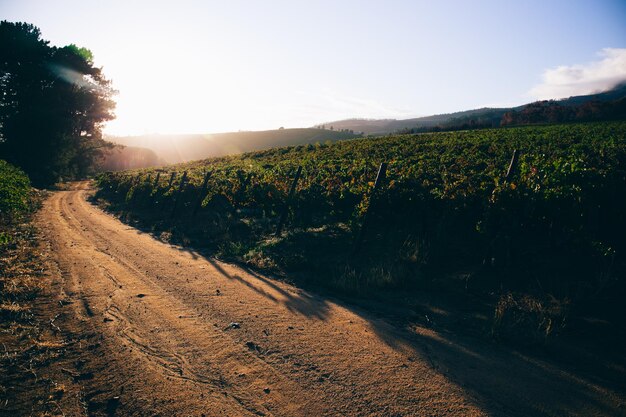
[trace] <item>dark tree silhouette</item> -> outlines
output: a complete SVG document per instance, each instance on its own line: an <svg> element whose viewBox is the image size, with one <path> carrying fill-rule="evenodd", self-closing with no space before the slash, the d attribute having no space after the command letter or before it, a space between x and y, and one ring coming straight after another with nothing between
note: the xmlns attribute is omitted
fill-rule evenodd
<svg viewBox="0 0 626 417"><path fill-rule="evenodd" d="M87 174L91 168L94 160L108 144L102 138L102 123L114 118L113 112L115 105L112 97L115 92L99 68L94 67L92 53L87 49L71 45L60 48L52 46L41 37L40 29L30 24L1 21L0 26L0 157L20 167L29 174L34 185L47 186L62 178L74 178Z"/></svg>
<svg viewBox="0 0 626 417"><path fill-rule="evenodd" d="M541 124L575 122L617 120L626 120L626 96L615 100L609 101L591 100L580 104L568 105L564 105L555 100L541 101L531 103L525 106L520 110L507 112L503 116L501 122L501 126L507 126Z"/></svg>

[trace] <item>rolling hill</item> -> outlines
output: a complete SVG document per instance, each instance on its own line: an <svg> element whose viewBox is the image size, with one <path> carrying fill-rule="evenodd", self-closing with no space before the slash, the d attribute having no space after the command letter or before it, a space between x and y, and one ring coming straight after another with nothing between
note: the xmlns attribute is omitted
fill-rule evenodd
<svg viewBox="0 0 626 417"><path fill-rule="evenodd" d="M207 134L169 135L150 135L119 137L109 137L110 141L121 145L146 148L153 150L159 158L169 163L176 163L208 158L285 146L310 144L318 142L322 143L354 138L360 136L348 131L327 130L315 128L297 128L293 129L282 129L262 131L253 131Z"/></svg>
<svg viewBox="0 0 626 417"><path fill-rule="evenodd" d="M505 113L512 109L506 108L482 108L478 109L445 114L434 115L408 119L349 119L325 123L324 126L331 126L336 129L348 129L357 132L361 132L365 135L375 136L393 133L406 129L419 127L430 128L456 120L478 118L487 118L498 122Z"/></svg>

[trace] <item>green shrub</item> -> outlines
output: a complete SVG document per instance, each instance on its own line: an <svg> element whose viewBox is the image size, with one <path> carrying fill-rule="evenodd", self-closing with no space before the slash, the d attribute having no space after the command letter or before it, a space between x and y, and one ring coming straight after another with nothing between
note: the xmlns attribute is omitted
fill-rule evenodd
<svg viewBox="0 0 626 417"><path fill-rule="evenodd" d="M0 159L0 220L7 221L29 209L30 183L28 176L24 172L4 161Z"/></svg>

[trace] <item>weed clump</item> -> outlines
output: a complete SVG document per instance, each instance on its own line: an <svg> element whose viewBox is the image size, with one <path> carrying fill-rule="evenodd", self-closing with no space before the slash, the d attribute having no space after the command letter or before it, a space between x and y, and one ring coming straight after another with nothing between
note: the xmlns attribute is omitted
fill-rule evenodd
<svg viewBox="0 0 626 417"><path fill-rule="evenodd" d="M539 345L544 344L557 335L565 328L569 304L569 300L560 300L547 295L541 297L524 294L518 294L509 292L501 296L496 306L493 320L492 335L496 339L524 345Z"/></svg>

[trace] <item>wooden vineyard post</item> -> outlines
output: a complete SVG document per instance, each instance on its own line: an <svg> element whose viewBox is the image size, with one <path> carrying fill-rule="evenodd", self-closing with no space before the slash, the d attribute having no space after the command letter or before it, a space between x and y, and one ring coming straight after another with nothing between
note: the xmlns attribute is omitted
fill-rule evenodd
<svg viewBox="0 0 626 417"><path fill-rule="evenodd" d="M141 193L134 197L136 207L137 206L143 204L150 196L150 186L152 183L152 174L148 174L145 178L141 179L141 173L137 178L137 187L141 186Z"/></svg>
<svg viewBox="0 0 626 417"><path fill-rule="evenodd" d="M185 171L182 177L175 197L172 211L170 217L172 220L175 216L175 215L180 198L180 195L185 184L187 177L187 171Z"/></svg>
<svg viewBox="0 0 626 417"><path fill-rule="evenodd" d="M487 256L483 260L483 264L493 267L496 263L500 264L500 257L495 255L497 247L504 250L503 258L505 259L504 263L506 266L510 266L513 255L512 246L512 242L507 225L510 223L510 220L504 219L501 214L496 216L496 221L500 224L499 231L489 244ZM509 183L516 171L519 160L519 149L514 149L503 183L505 184ZM497 186L492 192L490 202L495 202L498 189ZM500 238L504 239L504 243L500 243Z"/></svg>
<svg viewBox="0 0 626 417"><path fill-rule="evenodd" d="M171 187L176 176L176 172L172 172L170 177L167 189L171 188Z"/></svg>
<svg viewBox="0 0 626 417"><path fill-rule="evenodd" d="M135 200L135 189L134 189L140 182L141 174L139 174L135 177L131 176L130 185L128 189L125 197L125 201L127 206L134 200Z"/></svg>
<svg viewBox="0 0 626 417"><path fill-rule="evenodd" d="M161 194L161 197L165 197L164 196L165 192L166 194L172 186L174 180L176 176L176 172L172 172L170 176L169 181L167 186ZM164 204L159 208L162 213L165 209L165 204ZM157 201L159 204L164 202L163 198ZM155 194L155 200L156 198L156 192Z"/></svg>
<svg viewBox="0 0 626 417"><path fill-rule="evenodd" d="M208 183L209 178L211 177L212 173L213 172L209 171L205 173L205 174L203 182L198 195L198 198L195 205L193 210L192 217L195 217L200 207L205 195Z"/></svg>
<svg viewBox="0 0 626 417"><path fill-rule="evenodd" d="M244 190L247 189L248 186L252 178L253 174L251 171L248 175L247 175L242 187L243 187Z"/></svg>
<svg viewBox="0 0 626 417"><path fill-rule="evenodd" d="M291 201L292 197L295 192L302 170L302 166L298 166L297 170L289 191L288 195L284 204L282 212L278 222L275 234L276 236L280 236L281 233L288 214L289 205Z"/></svg>
<svg viewBox="0 0 626 417"><path fill-rule="evenodd" d="M369 204L365 213L362 225L355 242L354 251L355 254L360 250L363 239L367 231L369 225L369 221L373 208L377 194L377 192L380 187L382 182L385 180L387 167L387 163L384 162L380 164L374 185L372 190Z"/></svg>
<svg viewBox="0 0 626 417"><path fill-rule="evenodd" d="M245 177L243 171L239 170L237 173L238 178L240 183L240 187L238 191L233 195L233 206L235 213L240 206L241 197L244 193L252 177L252 172L248 173Z"/></svg>
<svg viewBox="0 0 626 417"><path fill-rule="evenodd" d="M508 182L514 173L516 169L518 162L519 157L519 153L517 149L515 149L512 156L507 172L504 180Z"/></svg>
<svg viewBox="0 0 626 417"><path fill-rule="evenodd" d="M151 186L151 188L149 194L149 199L153 202L151 203L155 203L156 199L159 182L161 173L159 170L156 175L155 180Z"/></svg>
<svg viewBox="0 0 626 417"><path fill-rule="evenodd" d="M140 176L140 174L137 174L139 175L133 177L131 174L131 176L129 190L133 188L139 180Z"/></svg>
<svg viewBox="0 0 626 417"><path fill-rule="evenodd" d="M506 182L509 182L516 170L518 162L519 157L519 153L517 149L515 149L509 165L505 179ZM506 247L505 257L506 261L505 262L507 267L511 265L513 255L512 250L511 238L508 233L505 236L505 249Z"/></svg>

